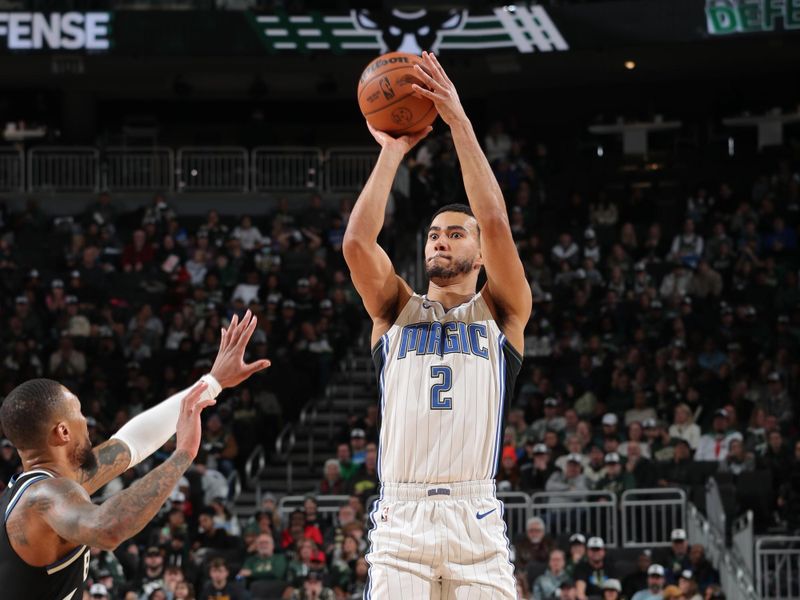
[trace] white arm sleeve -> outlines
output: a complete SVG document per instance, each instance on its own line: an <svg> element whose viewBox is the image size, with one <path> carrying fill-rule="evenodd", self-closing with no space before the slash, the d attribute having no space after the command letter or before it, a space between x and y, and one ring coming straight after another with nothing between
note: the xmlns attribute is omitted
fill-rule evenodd
<svg viewBox="0 0 800 600"><path fill-rule="evenodd" d="M175 394L153 407L131 419L113 435L111 439L118 439L129 447L131 455L131 461L128 468L134 467L161 447L176 433L177 422L180 412L181 402L191 389L192 386ZM214 399L220 392L222 388L218 381L210 374L206 374L200 379L209 385L203 393L203 397Z"/></svg>

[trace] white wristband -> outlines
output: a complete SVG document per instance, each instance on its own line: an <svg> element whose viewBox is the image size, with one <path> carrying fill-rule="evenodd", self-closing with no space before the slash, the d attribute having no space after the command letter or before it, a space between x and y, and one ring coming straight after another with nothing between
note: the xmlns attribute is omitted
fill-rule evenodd
<svg viewBox="0 0 800 600"><path fill-rule="evenodd" d="M201 376L201 381L205 382L208 387L202 394L203 399L216 399L216 398L222 390L222 387L215 377L209 373Z"/></svg>

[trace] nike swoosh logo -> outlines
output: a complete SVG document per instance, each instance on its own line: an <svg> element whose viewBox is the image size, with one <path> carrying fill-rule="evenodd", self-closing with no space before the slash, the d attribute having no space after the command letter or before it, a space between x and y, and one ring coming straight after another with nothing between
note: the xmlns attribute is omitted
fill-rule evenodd
<svg viewBox="0 0 800 600"><path fill-rule="evenodd" d="M496 508L484 513L479 513L481 512L476 513L477 520L481 520L490 514L496 511Z"/></svg>
<svg viewBox="0 0 800 600"><path fill-rule="evenodd" d="M72 599L74 595L77 591L77 587L76 589L72 591L69 595L64 598L63 600L68 600Z"/></svg>

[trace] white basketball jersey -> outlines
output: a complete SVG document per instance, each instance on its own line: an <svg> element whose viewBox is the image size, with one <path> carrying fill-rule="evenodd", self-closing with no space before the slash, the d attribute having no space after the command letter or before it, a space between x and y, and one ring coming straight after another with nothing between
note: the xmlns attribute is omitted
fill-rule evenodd
<svg viewBox="0 0 800 600"><path fill-rule="evenodd" d="M521 357L506 341L479 292L470 301L446 311L441 304L416 294L411 297L396 321L373 350L381 394L382 423L378 456L378 475L381 482L400 483L444 483L494 479L501 451L504 415L521 363Z"/></svg>

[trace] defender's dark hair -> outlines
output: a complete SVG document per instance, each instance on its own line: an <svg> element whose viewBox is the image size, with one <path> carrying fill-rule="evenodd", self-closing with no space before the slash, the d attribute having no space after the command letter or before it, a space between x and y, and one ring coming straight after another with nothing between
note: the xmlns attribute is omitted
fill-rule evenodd
<svg viewBox="0 0 800 600"><path fill-rule="evenodd" d="M0 409L0 422L5 435L17 448L22 450L43 447L46 440L47 429L63 408L64 396L62 385L53 380L40 378L27 381L14 388L4 400Z"/></svg>

